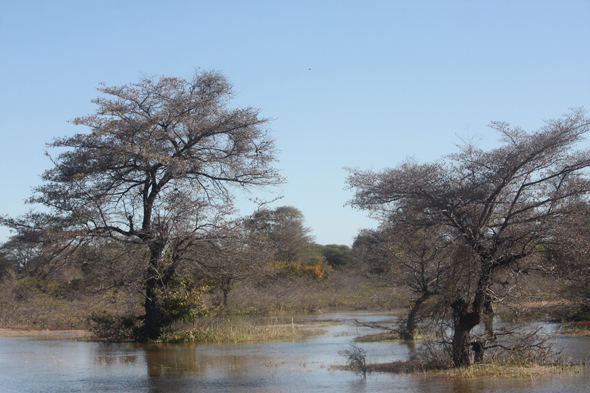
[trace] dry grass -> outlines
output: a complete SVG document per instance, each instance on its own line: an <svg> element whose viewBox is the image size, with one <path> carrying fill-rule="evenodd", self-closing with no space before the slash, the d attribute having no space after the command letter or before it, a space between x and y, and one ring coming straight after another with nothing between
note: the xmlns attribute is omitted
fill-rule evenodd
<svg viewBox="0 0 590 393"><path fill-rule="evenodd" d="M402 340L398 333L392 332L387 332L383 333L362 336L354 339L355 342L379 342L398 341Z"/></svg>
<svg viewBox="0 0 590 393"><path fill-rule="evenodd" d="M301 325L289 324L268 324L267 321L255 318L243 317L214 317L212 318L202 318L196 321L196 326L188 328L176 328L172 331L164 334L160 337L159 342L174 343L224 344L231 343L244 343L259 342L282 341L299 339L306 336L324 334L325 330L305 328Z"/></svg>
<svg viewBox="0 0 590 393"><path fill-rule="evenodd" d="M434 369L435 366L423 361L414 360L412 361L397 361L385 363L371 363L366 365L366 371L370 373L391 373L395 374L418 373L423 373L428 370ZM354 368L348 365L338 365L330 367L335 370L356 371Z"/></svg>
<svg viewBox="0 0 590 393"><path fill-rule="evenodd" d="M572 322L563 324L558 334L562 335L585 336L590 336L590 321L583 321L579 322Z"/></svg>
<svg viewBox="0 0 590 393"><path fill-rule="evenodd" d="M541 376L563 374L572 375L584 372L586 368L583 363L566 363L551 365L520 365L496 363L489 363L473 365L461 368L441 368L434 364L416 360L411 361L398 361L386 363L370 364L367 365L367 372L403 374L410 373L416 376L427 378L464 379L487 378L498 378L502 379L521 378L534 379ZM333 369L339 370L356 371L345 364L341 366L332 366Z"/></svg>
<svg viewBox="0 0 590 393"><path fill-rule="evenodd" d="M0 328L0 337L18 337L41 336L53 337L58 336L66 336L78 339L83 338L87 338L89 335L88 331L84 330L58 330L36 329L14 329Z"/></svg>
<svg viewBox="0 0 590 393"><path fill-rule="evenodd" d="M521 365L494 363L485 363L462 368L455 368L443 370L428 370L422 374L427 377L442 378L456 378L469 379L486 377L487 378L500 378L504 379L517 378L521 378L534 379L541 376L548 375L566 374L571 375L580 373L585 370L585 365L581 364L565 363L553 365Z"/></svg>

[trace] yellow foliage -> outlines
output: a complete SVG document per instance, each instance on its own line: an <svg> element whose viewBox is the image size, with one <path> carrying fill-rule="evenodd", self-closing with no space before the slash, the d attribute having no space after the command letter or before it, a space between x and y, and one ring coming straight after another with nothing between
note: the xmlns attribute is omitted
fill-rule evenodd
<svg viewBox="0 0 590 393"><path fill-rule="evenodd" d="M268 266L272 270L278 271L285 275L292 275L307 276L316 280L326 279L331 269L321 257L317 256L312 256L306 259L301 258L294 262L280 261L271 261Z"/></svg>

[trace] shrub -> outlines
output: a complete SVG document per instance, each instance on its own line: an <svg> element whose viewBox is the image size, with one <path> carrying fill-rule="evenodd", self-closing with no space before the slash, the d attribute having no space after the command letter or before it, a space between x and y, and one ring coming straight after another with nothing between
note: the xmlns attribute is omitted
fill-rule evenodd
<svg viewBox="0 0 590 393"><path fill-rule="evenodd" d="M291 262L279 261L271 263L270 268L285 276L305 276L317 280L322 280L327 278L332 268L319 256L314 255L306 259L301 258L296 261Z"/></svg>
<svg viewBox="0 0 590 393"><path fill-rule="evenodd" d="M360 374L364 377L366 377L367 366L366 361L366 350L353 342L351 342L348 348L345 348L339 351L339 354L345 358L346 362L350 369Z"/></svg>
<svg viewBox="0 0 590 393"><path fill-rule="evenodd" d="M177 322L192 322L198 318L207 314L211 310L203 303L203 295L209 288L205 286L198 286L195 281L186 276L176 276L163 288L158 290L158 296L161 300L161 307L160 311L161 325L164 329Z"/></svg>
<svg viewBox="0 0 590 393"><path fill-rule="evenodd" d="M114 341L136 341L140 339L142 335L141 316L135 315L129 313L116 315L105 310L98 312L93 312L89 319L92 323L91 330L93 336L101 340Z"/></svg>

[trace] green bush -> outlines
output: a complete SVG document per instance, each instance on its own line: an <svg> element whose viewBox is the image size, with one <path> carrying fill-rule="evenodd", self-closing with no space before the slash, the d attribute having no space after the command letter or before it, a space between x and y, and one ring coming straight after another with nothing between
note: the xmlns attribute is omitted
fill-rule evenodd
<svg viewBox="0 0 590 393"><path fill-rule="evenodd" d="M98 339L110 341L138 341L142 336L141 316L128 314L117 315L105 310L99 312L95 312L90 316L90 320L92 323L91 332L94 337Z"/></svg>
<svg viewBox="0 0 590 393"><path fill-rule="evenodd" d="M177 322L191 322L207 314L211 310L203 303L203 294L210 288L197 285L195 281L186 276L176 276L163 288L158 290L158 296L161 301L160 315L162 328L166 328Z"/></svg>

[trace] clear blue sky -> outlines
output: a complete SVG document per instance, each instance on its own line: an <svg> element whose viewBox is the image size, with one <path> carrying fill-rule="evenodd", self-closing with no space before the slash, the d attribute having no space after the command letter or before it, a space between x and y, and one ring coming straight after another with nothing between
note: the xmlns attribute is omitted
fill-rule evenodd
<svg viewBox="0 0 590 393"><path fill-rule="evenodd" d="M44 156L45 144L53 138L86 131L67 122L75 117L93 112L98 84L119 85L135 82L142 76L190 77L196 67L219 70L233 82L237 94L234 105L261 107L263 116L273 118L272 127L280 153L278 166L289 181L278 192L284 197L273 206L291 205L301 209L319 244L351 244L359 229L376 226L366 215L343 205L353 196L345 189L345 166L376 170L398 164L410 155L421 161L431 161L455 150L460 137L481 135L483 147L492 146L497 138L487 126L491 120L506 121L532 131L542 126L542 120L558 117L572 106L590 108L590 1L344 1L277 1L133 1L58 1L0 0L0 180L0 214L20 215L32 207L22 204L51 162ZM253 204L239 202L244 214L251 213ZM0 242L10 234L1 228Z"/></svg>

